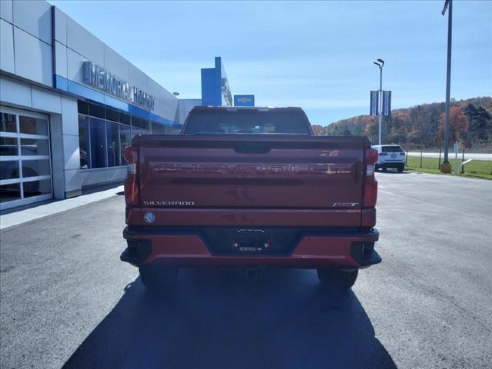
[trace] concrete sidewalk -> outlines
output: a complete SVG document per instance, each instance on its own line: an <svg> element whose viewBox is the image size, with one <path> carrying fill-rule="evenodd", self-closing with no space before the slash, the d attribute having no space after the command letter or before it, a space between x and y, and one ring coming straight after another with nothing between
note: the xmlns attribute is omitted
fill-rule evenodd
<svg viewBox="0 0 492 369"><path fill-rule="evenodd" d="M106 190L79 196L78 197L57 201L55 200L46 204L34 205L26 209L17 211L7 212L4 214L0 215L0 230L4 230L11 227L48 216L54 214L62 212L81 206L108 198L116 195L124 191L124 186L122 185Z"/></svg>

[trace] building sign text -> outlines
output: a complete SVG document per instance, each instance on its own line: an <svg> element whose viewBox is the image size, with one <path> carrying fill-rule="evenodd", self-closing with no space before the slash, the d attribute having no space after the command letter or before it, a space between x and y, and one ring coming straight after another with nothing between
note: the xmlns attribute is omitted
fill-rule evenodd
<svg viewBox="0 0 492 369"><path fill-rule="evenodd" d="M114 96L132 103L141 107L147 110L154 110L154 105L155 101L154 97L142 90L134 86L132 86L126 81L109 72L90 61L83 62L84 78L84 83Z"/></svg>

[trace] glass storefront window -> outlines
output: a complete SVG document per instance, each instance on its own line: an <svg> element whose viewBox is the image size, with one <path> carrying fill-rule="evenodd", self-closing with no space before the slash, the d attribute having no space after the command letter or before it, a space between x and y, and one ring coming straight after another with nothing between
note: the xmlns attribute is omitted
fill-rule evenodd
<svg viewBox="0 0 492 369"><path fill-rule="evenodd" d="M166 134L168 128L165 126L164 125L152 122L152 133L155 134Z"/></svg>
<svg viewBox="0 0 492 369"><path fill-rule="evenodd" d="M48 136L48 122L46 119L42 119L30 117L23 116L19 116L20 133L26 134L41 135Z"/></svg>
<svg viewBox="0 0 492 369"><path fill-rule="evenodd" d="M119 124L112 124L118 128L114 130L113 131L113 140L115 147L115 166L118 166L126 164L120 160L123 154L123 149L120 138L120 130L122 129L123 125Z"/></svg>
<svg viewBox="0 0 492 369"><path fill-rule="evenodd" d="M131 134L132 132L132 138L140 134L143 134L143 130L141 130L137 127L132 127Z"/></svg>
<svg viewBox="0 0 492 369"><path fill-rule="evenodd" d="M150 122L146 120L134 117L132 117L132 136L138 135L149 134L150 132Z"/></svg>
<svg viewBox="0 0 492 369"><path fill-rule="evenodd" d="M50 162L48 159L44 160L38 160L22 160L22 175L24 178L29 177L34 177L46 175L50 175Z"/></svg>
<svg viewBox="0 0 492 369"><path fill-rule="evenodd" d="M19 161L17 160L6 160L5 162L3 159L0 163L0 180L4 180L13 179L19 178L20 173L19 168Z"/></svg>
<svg viewBox="0 0 492 369"><path fill-rule="evenodd" d="M110 109L106 109L106 120L115 122L119 122L119 113L116 111Z"/></svg>
<svg viewBox="0 0 492 369"><path fill-rule="evenodd" d="M49 143L48 139L25 139L21 138L21 151L22 155L32 156L37 155L49 155Z"/></svg>
<svg viewBox="0 0 492 369"><path fill-rule="evenodd" d="M49 124L48 117L41 114L9 108L1 106L0 112L0 209L5 209L50 198L52 193Z"/></svg>
<svg viewBox="0 0 492 369"><path fill-rule="evenodd" d="M120 113L119 116L119 122L129 126L131 125L131 117L129 115L122 113Z"/></svg>
<svg viewBox="0 0 492 369"><path fill-rule="evenodd" d="M79 114L88 115L89 113L89 105L87 102L78 100L78 112Z"/></svg>
<svg viewBox="0 0 492 369"><path fill-rule="evenodd" d="M85 168L90 168L90 152L91 154L89 143L90 143L89 134L89 122L88 118L84 116L79 114L79 137L80 159L80 168L87 169Z"/></svg>
<svg viewBox="0 0 492 369"><path fill-rule="evenodd" d="M149 122L145 120L140 118L132 117L132 127L137 127L143 130L149 130Z"/></svg>
<svg viewBox="0 0 492 369"><path fill-rule="evenodd" d="M131 137L131 116L101 107L96 107L92 104L88 104L88 109L89 115L83 115L79 110L79 136L80 158L80 165L81 169L111 167L125 165L123 157L123 151L126 146L130 145ZM95 112L100 116L104 115L107 119L103 119L93 116ZM85 103L79 102L79 108L85 108ZM142 120L140 124L146 123Z"/></svg>
<svg viewBox="0 0 492 369"><path fill-rule="evenodd" d="M120 128L120 138L121 146L120 157L120 161L121 165L125 165L126 163L123 157L123 152L126 147L131 145L131 137L132 139L131 130L131 126L121 125Z"/></svg>
<svg viewBox="0 0 492 369"><path fill-rule="evenodd" d="M79 111L79 135L80 157L80 168L84 169L109 167L126 165L123 156L124 148L131 145L131 140L135 135L146 134L150 134L155 129L156 133L168 133L168 128L151 121L131 116L120 111L108 109L100 105L79 101L78 105Z"/></svg>
<svg viewBox="0 0 492 369"><path fill-rule="evenodd" d="M4 203L10 201L17 200L21 199L20 184L16 184L0 185L0 203Z"/></svg>
<svg viewBox="0 0 492 369"><path fill-rule="evenodd" d="M89 104L89 114L90 116L99 118L104 119L106 118L106 109L102 106L97 105L93 104Z"/></svg>
<svg viewBox="0 0 492 369"><path fill-rule="evenodd" d="M150 122L139 118L133 117L132 118L132 137L136 136L137 135L149 134L150 132Z"/></svg>
<svg viewBox="0 0 492 369"><path fill-rule="evenodd" d="M0 137L0 156L16 156L18 155L18 151L17 138L7 137Z"/></svg>
<svg viewBox="0 0 492 369"><path fill-rule="evenodd" d="M107 167L107 156L106 133L106 122L103 120L90 117L90 129L91 151L91 168L102 168Z"/></svg>
<svg viewBox="0 0 492 369"><path fill-rule="evenodd" d="M0 112L0 132L13 132L11 133L17 132L16 121L16 115L2 112Z"/></svg>
<svg viewBox="0 0 492 369"><path fill-rule="evenodd" d="M23 183L24 196L25 198L42 195L45 194L49 194L51 191L51 182L50 178L45 180L35 181L27 181Z"/></svg>
<svg viewBox="0 0 492 369"><path fill-rule="evenodd" d="M119 125L115 123L107 122L107 142L108 164L109 167L116 166L120 165L120 154L119 131Z"/></svg>

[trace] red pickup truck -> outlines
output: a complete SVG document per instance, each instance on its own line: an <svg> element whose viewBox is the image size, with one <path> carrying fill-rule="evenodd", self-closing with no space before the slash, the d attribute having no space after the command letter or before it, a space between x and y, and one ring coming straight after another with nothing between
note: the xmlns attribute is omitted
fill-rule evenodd
<svg viewBox="0 0 492 369"><path fill-rule="evenodd" d="M377 183L374 176L374 168L378 158L367 137L315 137L308 119L301 108L248 108L196 107L190 112L180 135L137 135L124 153L129 168L125 183L126 225L123 235L128 245L120 259L138 267L142 281L149 290L163 290L176 280L178 268L200 266L252 268L271 266L317 269L320 282L347 289L355 283L359 270L382 261L373 246L380 236L375 228L376 216Z"/></svg>

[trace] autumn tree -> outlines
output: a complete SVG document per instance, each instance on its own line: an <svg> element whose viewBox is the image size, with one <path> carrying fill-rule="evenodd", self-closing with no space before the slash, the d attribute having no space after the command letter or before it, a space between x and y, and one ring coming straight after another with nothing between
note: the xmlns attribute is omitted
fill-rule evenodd
<svg viewBox="0 0 492 369"><path fill-rule="evenodd" d="M450 125L449 130L449 134L450 142L458 141L462 144L466 143L469 124L469 120L460 107L451 107L449 114ZM444 139L445 113L441 113L439 120L439 126L438 130L440 138Z"/></svg>
<svg viewBox="0 0 492 369"><path fill-rule="evenodd" d="M487 143L489 139L492 135L492 115L487 112L482 106L476 107L473 104L469 103L463 110L469 120L469 129L470 135L472 140L479 143Z"/></svg>
<svg viewBox="0 0 492 369"><path fill-rule="evenodd" d="M440 147L442 143L445 103L439 103L423 104L403 109L397 109L392 112L391 116L383 117L382 126L382 139L384 143L393 143L403 145L410 149L417 147ZM489 145L492 141L492 97L479 97L465 100L453 101L451 107L451 139L458 139L468 147L472 144ZM321 134L326 135L367 135L373 143L377 143L378 137L378 120L376 116L361 115L342 120L322 127ZM463 113L468 122L463 117Z"/></svg>
<svg viewBox="0 0 492 369"><path fill-rule="evenodd" d="M378 140L377 141L378 135L378 124L375 119L370 119L367 123L365 127L364 134L369 137L369 138L373 144L376 144Z"/></svg>
<svg viewBox="0 0 492 369"><path fill-rule="evenodd" d="M323 127L320 125L314 124L316 125L312 125L312 128L315 135L322 135Z"/></svg>

